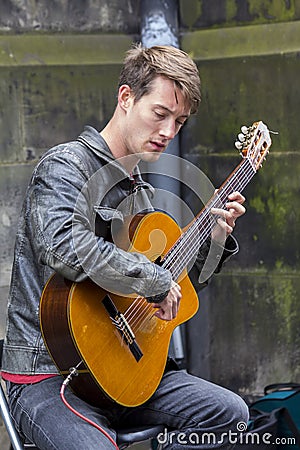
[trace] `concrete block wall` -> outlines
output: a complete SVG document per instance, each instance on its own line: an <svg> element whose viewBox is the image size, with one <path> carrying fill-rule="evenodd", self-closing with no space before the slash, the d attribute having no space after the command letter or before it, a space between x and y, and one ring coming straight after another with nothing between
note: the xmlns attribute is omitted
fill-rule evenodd
<svg viewBox="0 0 300 450"><path fill-rule="evenodd" d="M206 173L217 188L239 163L240 157L234 146L234 142L241 125L250 125L257 120L262 120L279 135L272 135L273 143L266 161L245 190L247 213L238 223L235 234L240 244L240 253L227 264L222 273L217 275L207 290L200 293L201 309L187 328L190 365L192 372L222 384L251 398L262 394L264 386L271 383L300 380L300 368L299 255L299 205L299 184L300 152L298 129L300 92L297 77L300 67L299 55L300 41L299 2L274 1L216 2L212 1L192 2L181 1L182 48L193 55L199 67L202 80L202 102L198 116L190 120L183 131L181 146L183 154Z"/></svg>

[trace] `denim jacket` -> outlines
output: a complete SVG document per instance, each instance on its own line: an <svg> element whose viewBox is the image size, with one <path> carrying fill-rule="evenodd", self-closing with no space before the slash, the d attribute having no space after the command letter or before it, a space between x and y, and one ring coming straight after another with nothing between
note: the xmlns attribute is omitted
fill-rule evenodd
<svg viewBox="0 0 300 450"><path fill-rule="evenodd" d="M26 193L16 237L14 260L9 296L7 326L2 362L2 370L11 373L27 375L57 373L57 369L47 351L41 334L39 316L39 302L44 286L51 275L56 272L73 281L80 282L90 278L108 290L113 290L117 286L120 292L129 293L134 292L145 297L158 296L170 289L172 280L171 273L158 265L151 262L142 254L133 251L129 253L114 244L114 235L123 224L125 216L152 210L151 199L153 188L141 178L138 167L130 176L121 163L113 157L106 143L96 130L87 126L76 141L58 145L45 153L35 168ZM224 252L217 270L218 271L223 260L238 251L236 242L232 237L228 251ZM203 266L208 250L205 245L198 254L197 265Z"/></svg>

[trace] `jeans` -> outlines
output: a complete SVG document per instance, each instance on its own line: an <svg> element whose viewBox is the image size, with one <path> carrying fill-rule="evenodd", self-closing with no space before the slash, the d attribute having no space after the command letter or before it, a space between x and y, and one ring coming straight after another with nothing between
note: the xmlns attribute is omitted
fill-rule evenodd
<svg viewBox="0 0 300 450"><path fill-rule="evenodd" d="M79 398L67 387L65 394L67 401L79 412L102 427L112 438L116 438L115 428L159 424L165 424L167 432L159 434L158 438L161 448L171 450L198 449L229 449L234 447L234 439L230 439L230 433L239 431L239 423L248 421L248 408L242 399L231 391L189 374L181 370L171 370L164 375L156 392L146 403L138 407L130 408L115 404L108 410L91 406ZM61 384L63 380L59 375L31 385L19 385L8 383L8 392L10 405L13 417L20 432L37 445L40 450L72 450L76 449L97 450L101 449L112 450L116 447L97 429L81 419L64 405L59 394Z"/></svg>

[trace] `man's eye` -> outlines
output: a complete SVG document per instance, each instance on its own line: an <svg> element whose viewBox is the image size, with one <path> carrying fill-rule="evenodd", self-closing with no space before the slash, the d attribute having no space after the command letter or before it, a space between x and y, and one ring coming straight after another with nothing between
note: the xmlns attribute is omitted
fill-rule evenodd
<svg viewBox="0 0 300 450"><path fill-rule="evenodd" d="M156 111L155 110L155 114L158 118L162 119L166 116L165 115Z"/></svg>

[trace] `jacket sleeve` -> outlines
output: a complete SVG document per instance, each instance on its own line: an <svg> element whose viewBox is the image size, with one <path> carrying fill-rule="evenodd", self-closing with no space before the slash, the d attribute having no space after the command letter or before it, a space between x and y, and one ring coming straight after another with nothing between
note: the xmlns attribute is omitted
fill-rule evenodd
<svg viewBox="0 0 300 450"><path fill-rule="evenodd" d="M149 261L144 255L137 253L124 251L112 243L95 234L95 208L100 189L88 188L89 175L82 161L66 147L64 151L44 158L35 171L30 188L30 196L31 206L29 219L32 223L33 234L32 241L39 262L50 267L68 279L79 282L89 278L105 289L115 293L129 294L134 292L145 297L158 295L170 290L172 281L170 272Z"/></svg>
<svg viewBox="0 0 300 450"><path fill-rule="evenodd" d="M224 263L230 259L233 255L237 254L239 250L239 246L237 241L231 234L226 239L224 247L215 241L208 238L201 247L199 251L195 262L195 266L199 272L199 279L200 289L201 289L207 286L214 273L219 273L222 269Z"/></svg>

